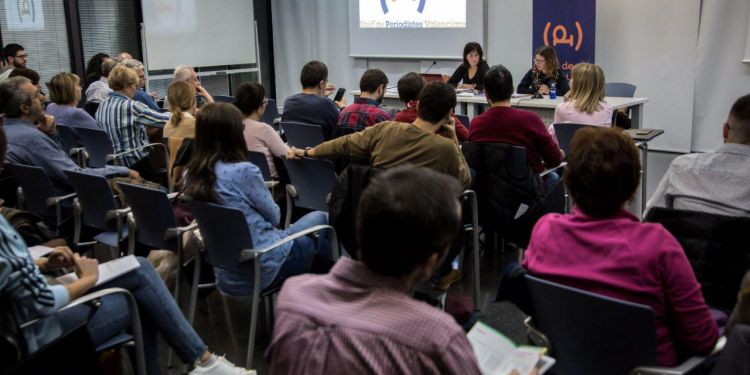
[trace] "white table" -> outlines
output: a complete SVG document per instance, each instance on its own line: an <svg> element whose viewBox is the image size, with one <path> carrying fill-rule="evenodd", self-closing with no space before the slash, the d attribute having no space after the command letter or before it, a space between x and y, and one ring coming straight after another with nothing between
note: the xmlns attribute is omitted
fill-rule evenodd
<svg viewBox="0 0 750 375"><path fill-rule="evenodd" d="M524 97L511 98L511 106L535 112L540 116L544 123L549 124L553 123L555 107L564 100L561 96L554 100L549 99L547 95L541 99L533 99L529 96L522 96ZM616 109L631 107L631 124L633 129L638 129L643 128L643 104L649 101L646 98L605 97L605 100ZM456 113L465 114L471 119L479 112L477 108L481 105L487 105L486 97L482 94L475 95L457 94L457 100ZM389 90L386 93L383 103L385 106L395 108L403 108L404 104L400 101L396 92ZM360 94L360 90L356 90L351 92L357 98Z"/></svg>

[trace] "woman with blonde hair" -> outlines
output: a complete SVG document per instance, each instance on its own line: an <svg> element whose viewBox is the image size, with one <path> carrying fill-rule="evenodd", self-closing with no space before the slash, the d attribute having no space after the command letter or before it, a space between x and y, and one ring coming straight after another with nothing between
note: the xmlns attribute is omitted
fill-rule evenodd
<svg viewBox="0 0 750 375"><path fill-rule="evenodd" d="M522 79L517 88L517 93L528 94L532 94L537 93L545 95L549 94L553 83L555 84L557 96L564 96L569 90L569 84L567 78L563 73L555 51L553 47L544 45L540 47L535 51L534 56L533 66Z"/></svg>
<svg viewBox="0 0 750 375"><path fill-rule="evenodd" d="M167 143L169 152L169 156L168 167L171 171L171 177L170 186L175 186L180 179L182 172L182 168L173 168L174 163L179 150L182 145L185 138L195 138L195 115L197 106L194 86L184 81L174 81L168 86L167 97L171 114L169 120L164 129L163 136L168 139Z"/></svg>
<svg viewBox="0 0 750 375"><path fill-rule="evenodd" d="M598 65L587 63L578 63L572 71L571 90L568 96L568 100L557 105L554 117L554 123L564 123L566 122L578 124L600 126L611 126L613 117L613 107L604 101L605 95L605 78L602 70Z"/></svg>
<svg viewBox="0 0 750 375"><path fill-rule="evenodd" d="M50 93L50 98L52 102L46 107L46 113L55 117L56 123L74 128L87 128L101 130L97 122L89 113L82 109L76 107L82 96L82 89L80 85L80 79L77 75L67 72L61 72L52 77L49 83L47 83Z"/></svg>

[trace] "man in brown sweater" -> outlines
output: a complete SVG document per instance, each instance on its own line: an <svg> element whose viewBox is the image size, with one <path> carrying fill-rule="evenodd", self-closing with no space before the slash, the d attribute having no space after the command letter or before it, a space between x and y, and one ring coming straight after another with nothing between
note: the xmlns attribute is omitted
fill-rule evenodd
<svg viewBox="0 0 750 375"><path fill-rule="evenodd" d="M455 90L446 83L434 82L424 87L419 95L418 118L411 124L388 121L369 127L362 131L338 138L304 150L292 147L287 155L287 159L297 159L303 157L314 157L321 158L344 157L352 159L367 159L372 167L387 169L397 165L408 164L427 167L458 178L465 189L471 184L470 172L459 146L455 131L455 123L450 113L456 102Z"/></svg>

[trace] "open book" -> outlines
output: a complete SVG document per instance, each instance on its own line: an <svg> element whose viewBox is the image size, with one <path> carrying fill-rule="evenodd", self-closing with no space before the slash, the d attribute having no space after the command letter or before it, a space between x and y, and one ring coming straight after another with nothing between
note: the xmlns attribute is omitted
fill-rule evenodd
<svg viewBox="0 0 750 375"><path fill-rule="evenodd" d="M477 322L469 332L467 337L473 348L481 371L483 375L510 375L514 370L521 375L529 375L536 367L541 375L556 363L553 358L544 355L545 348L526 346L518 346L509 338L482 322Z"/></svg>
<svg viewBox="0 0 750 375"><path fill-rule="evenodd" d="M95 286L98 286L133 270L138 268L140 265L133 254L107 262L99 264L98 268L99 272L99 276ZM78 276L74 273L70 273L56 278L59 283L64 285L69 284L77 280Z"/></svg>

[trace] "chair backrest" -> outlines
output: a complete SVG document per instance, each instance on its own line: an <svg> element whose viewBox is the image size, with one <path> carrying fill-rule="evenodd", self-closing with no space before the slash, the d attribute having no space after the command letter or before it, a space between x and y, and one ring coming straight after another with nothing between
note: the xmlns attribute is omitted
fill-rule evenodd
<svg viewBox="0 0 750 375"><path fill-rule="evenodd" d="M10 163L6 163L6 167L14 176L16 180L23 190L25 202L25 208L32 213L42 216L50 216L55 215L54 209L47 207L47 199L56 195L55 194L52 184L45 172L41 167L32 166Z"/></svg>
<svg viewBox="0 0 750 375"><path fill-rule="evenodd" d="M89 156L88 165L94 168L103 168L106 164L107 156L114 153L114 149L110 140L106 132L100 130L84 128L77 129L77 133L83 144L85 149Z"/></svg>
<svg viewBox="0 0 750 375"><path fill-rule="evenodd" d="M278 108L274 99L268 99L268 101L266 104L264 113L260 120L262 122L274 126L274 123L279 119L279 115Z"/></svg>
<svg viewBox="0 0 750 375"><path fill-rule="evenodd" d="M77 198L82 210L82 224L102 230L112 230L116 228L115 222L109 223L106 218L108 212L117 208L113 193L106 178L102 176L93 175L91 174L66 170L64 172L68 178L70 183L76 192Z"/></svg>
<svg viewBox="0 0 750 375"><path fill-rule="evenodd" d="M328 211L327 197L331 192L336 181L335 171L333 165L330 161L309 158L305 158L301 160L284 160L291 182L297 193L294 203L295 206L313 210Z"/></svg>
<svg viewBox="0 0 750 375"><path fill-rule="evenodd" d="M96 102L87 102L84 106L84 110L88 113L93 117L95 118L96 113L100 105L100 103Z"/></svg>
<svg viewBox="0 0 750 375"><path fill-rule="evenodd" d="M189 205L196 219L206 250L206 259L209 264L231 271L244 274L253 274L252 262L238 262L241 251L252 248L251 236L243 212L237 209L210 203L191 201Z"/></svg>
<svg viewBox="0 0 750 375"><path fill-rule="evenodd" d="M215 102L226 103L234 103L235 99L233 96L220 95L217 95L213 96Z"/></svg>
<svg viewBox="0 0 750 375"><path fill-rule="evenodd" d="M176 228L177 224L172 206L166 193L163 191L142 186L120 182L118 184L127 199L136 223L137 229L137 241L141 243L158 249L177 250L177 238L172 238L166 241L165 236L167 229Z"/></svg>
<svg viewBox="0 0 750 375"><path fill-rule="evenodd" d="M610 82L605 84L605 96L616 97L627 97L631 98L635 96L636 86L632 84L627 83L615 82Z"/></svg>
<svg viewBox="0 0 750 375"><path fill-rule="evenodd" d="M458 114L454 115L459 119L464 126L465 127L468 129L470 128L470 120L468 116L466 115Z"/></svg>
<svg viewBox="0 0 750 375"><path fill-rule="evenodd" d="M536 315L533 318L541 332L547 335L556 364L551 371L560 374L629 374L631 370L639 366L657 366L656 345L656 331L654 314L650 307L638 304L607 297L526 275L527 284Z"/></svg>
<svg viewBox="0 0 750 375"><path fill-rule="evenodd" d="M281 126L287 139L289 144L298 148L314 147L324 142L324 138L322 128L318 125L307 124L281 121Z"/></svg>
<svg viewBox="0 0 750 375"><path fill-rule="evenodd" d="M653 207L647 214L646 221L659 223L673 235L681 244L697 278L702 287L702 293L709 306L730 310L735 306L742 278L750 268L750 252L747 245L747 234L750 230L750 219L710 214L699 212L658 207Z"/></svg>
<svg viewBox="0 0 750 375"><path fill-rule="evenodd" d="M257 166L260 170L264 181L271 181L271 175L270 170L266 156L266 155L261 152L251 151L247 151L247 157L248 161Z"/></svg>
<svg viewBox="0 0 750 375"><path fill-rule="evenodd" d="M66 125L58 124L56 127L60 136L61 141L62 145L64 151L69 154L70 150L73 148L79 147L79 139L74 129Z"/></svg>
<svg viewBox="0 0 750 375"><path fill-rule="evenodd" d="M575 134L579 129L592 126L587 125L568 123L555 123L553 125L560 149L564 151L567 156L570 152L570 145L573 138Z"/></svg>

